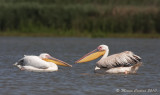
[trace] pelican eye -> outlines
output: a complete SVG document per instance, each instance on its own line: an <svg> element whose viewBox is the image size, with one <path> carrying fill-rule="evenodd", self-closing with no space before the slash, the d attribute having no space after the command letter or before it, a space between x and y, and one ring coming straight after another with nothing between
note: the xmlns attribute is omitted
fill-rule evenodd
<svg viewBox="0 0 160 95"><path fill-rule="evenodd" d="M49 55L45 55L46 58L49 58L51 56Z"/></svg>
<svg viewBox="0 0 160 95"><path fill-rule="evenodd" d="M102 49L101 45L100 47L98 47L99 50L103 50Z"/></svg>

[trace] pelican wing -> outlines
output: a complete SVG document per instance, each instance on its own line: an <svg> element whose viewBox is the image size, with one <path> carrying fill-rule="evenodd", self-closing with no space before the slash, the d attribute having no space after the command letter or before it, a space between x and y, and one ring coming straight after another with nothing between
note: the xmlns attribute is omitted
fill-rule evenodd
<svg viewBox="0 0 160 95"><path fill-rule="evenodd" d="M109 56L105 58L104 58L97 62L97 66L101 68L107 68L110 69L108 68L121 67L127 67L138 63L139 61L140 63L141 58L133 53L134 52L129 51L125 51L123 52Z"/></svg>
<svg viewBox="0 0 160 95"><path fill-rule="evenodd" d="M50 64L49 66L48 62L46 62L38 57L36 56L25 56L23 59L24 65L27 66L32 66L36 68L43 69L45 69L49 68Z"/></svg>

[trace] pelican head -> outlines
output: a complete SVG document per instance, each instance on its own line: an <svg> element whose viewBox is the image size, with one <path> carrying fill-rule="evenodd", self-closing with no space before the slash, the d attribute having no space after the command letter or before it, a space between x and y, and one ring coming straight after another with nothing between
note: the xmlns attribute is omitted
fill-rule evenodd
<svg viewBox="0 0 160 95"><path fill-rule="evenodd" d="M47 53L42 53L38 56L42 59L50 58L51 56Z"/></svg>
<svg viewBox="0 0 160 95"><path fill-rule="evenodd" d="M100 45L96 48L100 51L107 51L108 53L109 49L107 45Z"/></svg>
<svg viewBox="0 0 160 95"><path fill-rule="evenodd" d="M67 66L71 67L73 66L65 62L55 58L51 56L47 53L42 53L38 56L43 60L49 62L55 63L55 64L63 66Z"/></svg>
<svg viewBox="0 0 160 95"><path fill-rule="evenodd" d="M99 45L96 49L83 56L83 57L76 61L75 63L82 63L94 60L105 54L107 52L109 52L108 46L106 45Z"/></svg>

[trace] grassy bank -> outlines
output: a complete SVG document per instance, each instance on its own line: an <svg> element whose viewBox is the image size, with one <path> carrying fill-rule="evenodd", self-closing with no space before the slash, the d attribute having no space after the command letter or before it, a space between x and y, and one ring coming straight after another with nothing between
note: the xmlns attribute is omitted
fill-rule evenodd
<svg viewBox="0 0 160 95"><path fill-rule="evenodd" d="M0 0L0 35L3 36L3 35L8 36L12 35L33 36L60 36L93 37L109 37L106 34L112 37L116 36L123 37L149 37L149 35L152 37L157 37L160 33L160 0Z"/></svg>
<svg viewBox="0 0 160 95"><path fill-rule="evenodd" d="M79 33L81 32L77 33L76 33L73 31L55 32L51 33L53 32L43 32L39 33L33 32L29 33L21 32L11 31L13 32L0 32L0 35L1 37L6 36L14 36L29 37L27 36L32 37L82 37L97 38L103 38L107 37L112 38L160 38L160 34L156 33L146 33L148 34L140 33L106 33L104 34L103 32L91 34L89 32Z"/></svg>

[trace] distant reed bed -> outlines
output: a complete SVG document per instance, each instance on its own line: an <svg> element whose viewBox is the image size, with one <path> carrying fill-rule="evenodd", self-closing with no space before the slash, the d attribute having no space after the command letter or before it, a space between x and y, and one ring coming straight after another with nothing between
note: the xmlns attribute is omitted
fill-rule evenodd
<svg viewBox="0 0 160 95"><path fill-rule="evenodd" d="M0 0L0 34L15 33L28 33L35 34L37 33L46 34L48 33L54 36L82 36L101 37L105 37L109 34L160 34L160 0Z"/></svg>

